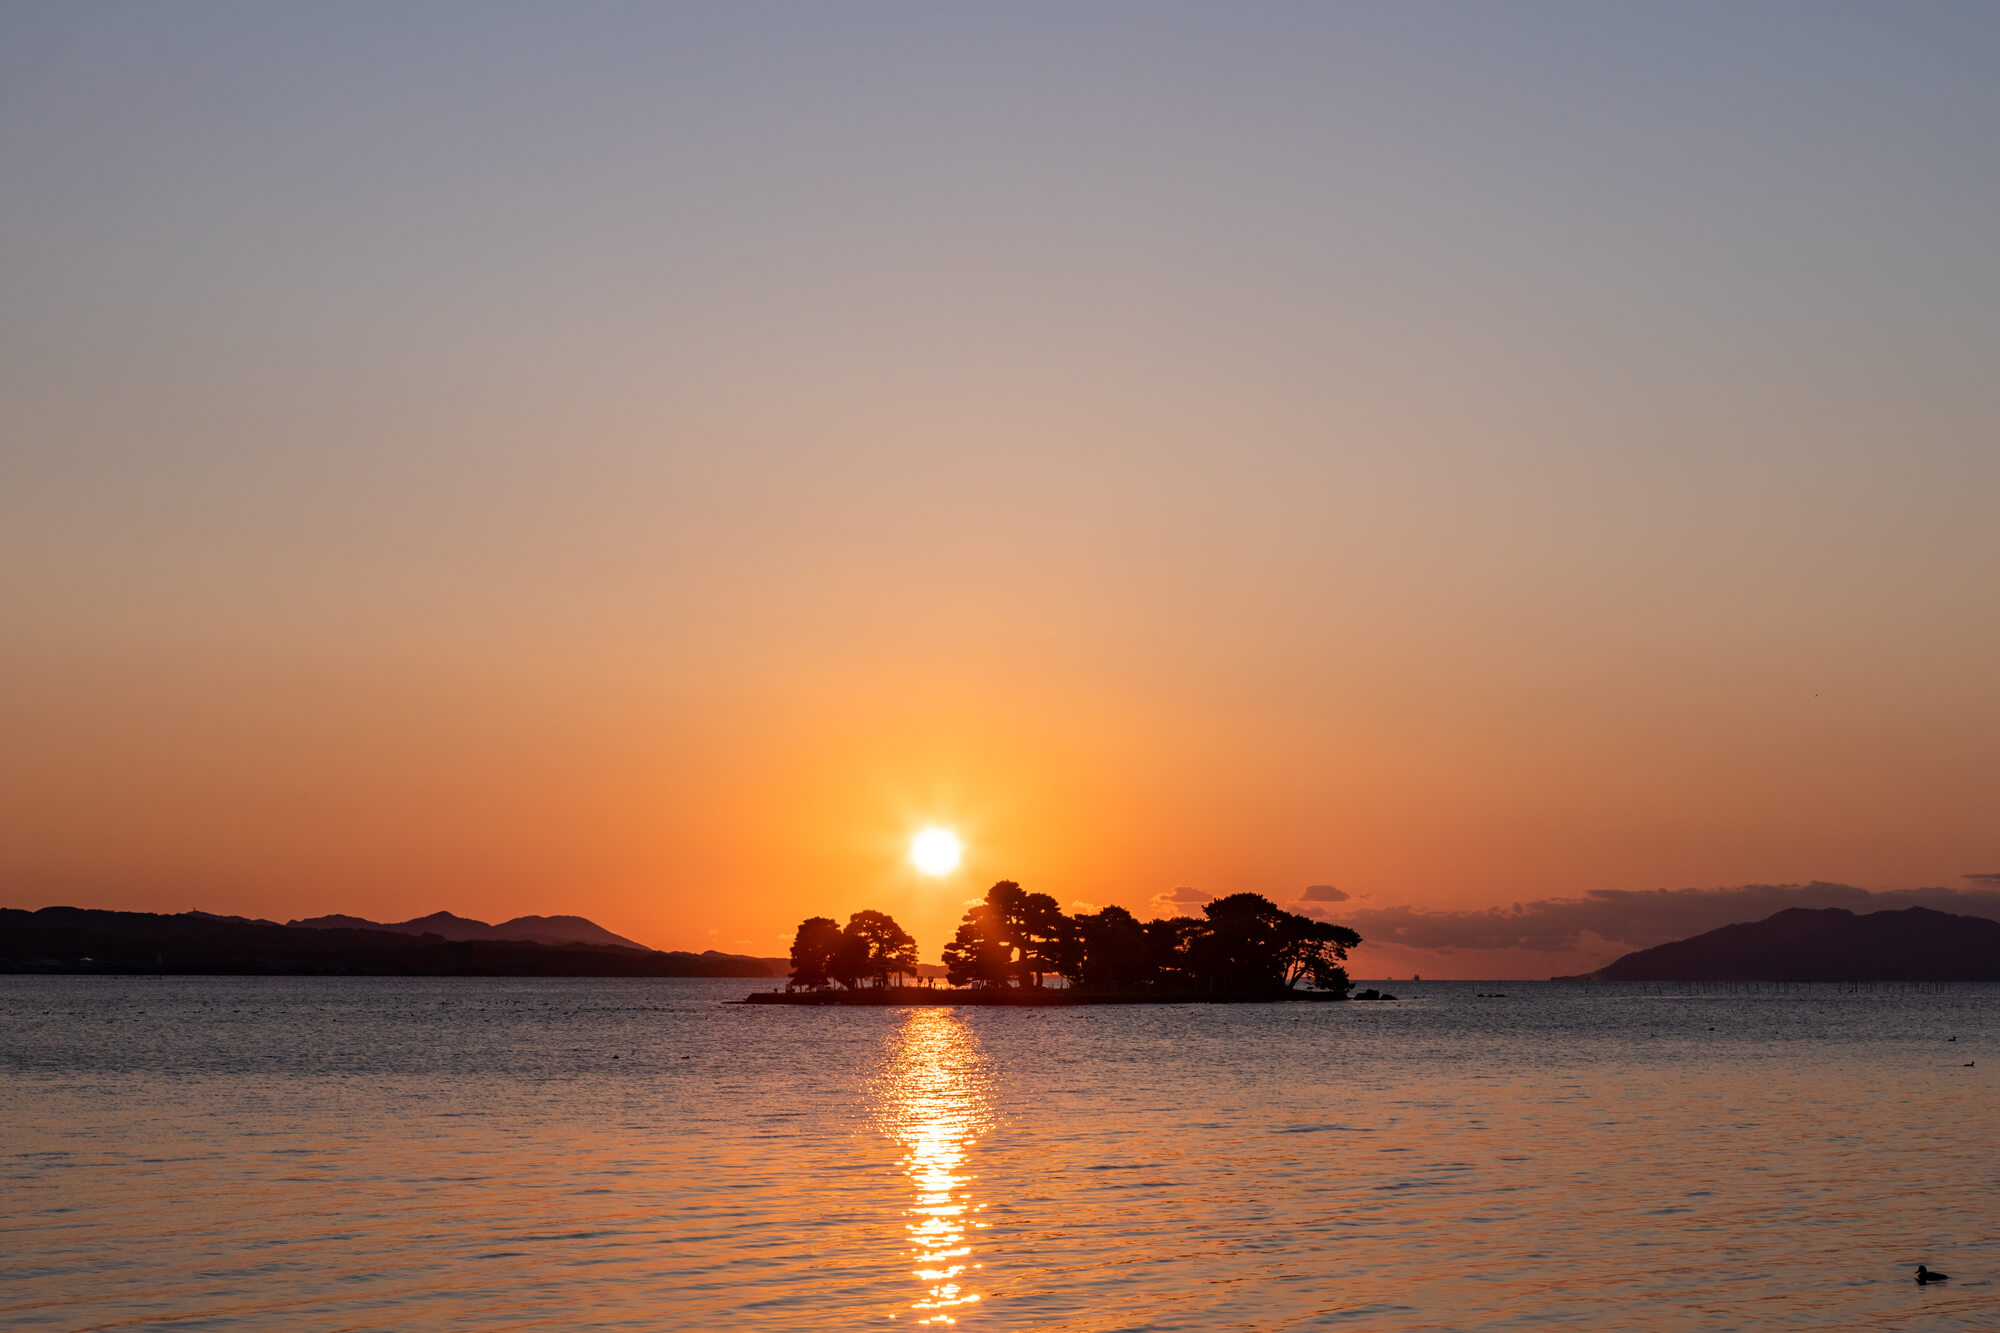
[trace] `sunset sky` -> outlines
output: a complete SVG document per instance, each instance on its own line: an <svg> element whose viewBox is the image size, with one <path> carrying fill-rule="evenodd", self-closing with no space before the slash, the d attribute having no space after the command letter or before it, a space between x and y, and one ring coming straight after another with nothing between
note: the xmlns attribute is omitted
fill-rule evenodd
<svg viewBox="0 0 2000 1333"><path fill-rule="evenodd" d="M934 959L967 900L995 880L1142 914L1246 889L1368 923L1476 922L1517 903L1642 904L1650 891L1802 884L2000 891L2000 6L1935 4L322 6L10 4L0 10L0 901L261 916L576 913L655 946L781 954L802 915L889 910ZM1539 976L1625 948L1444 933L1426 945L1364 946L1357 975ZM960 870L928 880L905 854L931 823L964 838Z"/></svg>

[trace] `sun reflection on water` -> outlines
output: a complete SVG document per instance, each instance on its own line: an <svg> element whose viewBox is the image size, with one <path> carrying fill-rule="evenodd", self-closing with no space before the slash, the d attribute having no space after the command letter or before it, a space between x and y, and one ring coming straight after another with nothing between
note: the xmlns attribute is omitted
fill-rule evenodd
<svg viewBox="0 0 2000 1333"><path fill-rule="evenodd" d="M904 1149L902 1164L914 1188L914 1200L906 1210L910 1258L923 1293L912 1305L920 1325L949 1325L982 1297L968 1285L979 1265L972 1262L972 1233L983 1226L972 1217L985 1206L971 1200L972 1177L966 1170L969 1148L990 1122L985 1058L974 1035L954 1012L939 1008L912 1009L899 1032L882 1088L881 1128Z"/></svg>

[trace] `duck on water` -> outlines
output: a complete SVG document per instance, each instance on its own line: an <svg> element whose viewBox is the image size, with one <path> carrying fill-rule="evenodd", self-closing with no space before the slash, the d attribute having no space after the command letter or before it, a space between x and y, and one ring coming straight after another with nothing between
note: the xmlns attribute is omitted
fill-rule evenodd
<svg viewBox="0 0 2000 1333"><path fill-rule="evenodd" d="M1929 1270L1922 1264L1918 1264L1915 1279L1917 1283L1922 1284L1948 1280L1949 1275Z"/></svg>

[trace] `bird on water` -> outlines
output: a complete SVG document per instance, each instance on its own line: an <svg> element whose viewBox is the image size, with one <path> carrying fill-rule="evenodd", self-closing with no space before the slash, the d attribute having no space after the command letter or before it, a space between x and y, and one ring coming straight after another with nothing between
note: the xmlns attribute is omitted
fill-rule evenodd
<svg viewBox="0 0 2000 1333"><path fill-rule="evenodd" d="M1918 1264L1915 1279L1920 1284L1948 1280L1949 1275L1929 1270L1922 1264Z"/></svg>

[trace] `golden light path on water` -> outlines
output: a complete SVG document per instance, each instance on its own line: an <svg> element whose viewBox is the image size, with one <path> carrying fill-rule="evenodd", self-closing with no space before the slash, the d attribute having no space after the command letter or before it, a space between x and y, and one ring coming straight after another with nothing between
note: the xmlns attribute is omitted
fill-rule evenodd
<svg viewBox="0 0 2000 1333"><path fill-rule="evenodd" d="M982 1297L970 1284L981 1265L973 1262L973 1233L984 1227L972 1216L985 1207L971 1199L974 1177L965 1170L971 1145L990 1125L986 1061L976 1037L953 1011L937 1008L911 1009L899 1031L880 1091L881 1129L903 1149L902 1165L914 1188L914 1198L907 1210L908 1258L922 1293L912 1304L919 1325L951 1325Z"/></svg>

